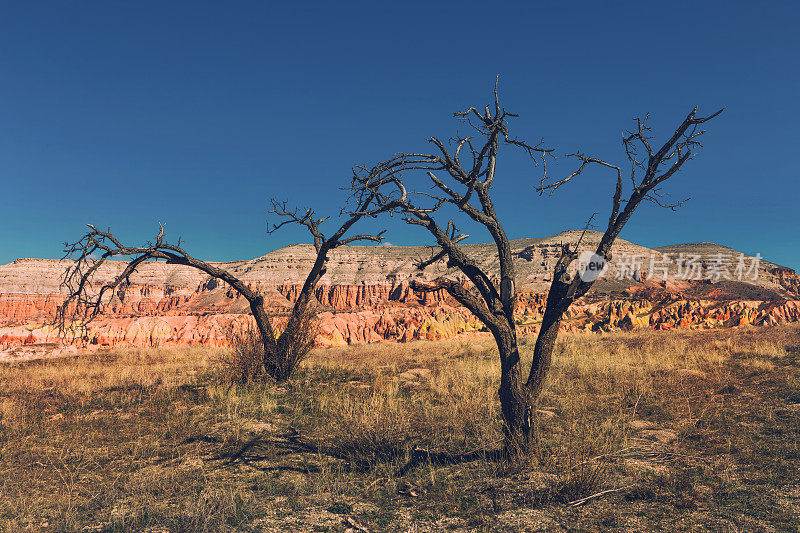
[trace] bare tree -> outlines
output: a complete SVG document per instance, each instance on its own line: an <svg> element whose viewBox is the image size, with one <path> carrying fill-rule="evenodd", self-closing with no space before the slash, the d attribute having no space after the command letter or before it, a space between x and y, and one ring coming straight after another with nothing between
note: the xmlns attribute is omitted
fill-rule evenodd
<svg viewBox="0 0 800 533"><path fill-rule="evenodd" d="M373 235L362 234L349 237L343 237L358 220L364 216L373 214L370 210L374 197L370 195L366 195L355 213L350 214L348 218L331 237L326 238L319 228L329 217L317 219L314 211L307 209L301 214L297 211L287 208L286 202L271 200L272 208L268 213L276 215L284 219L281 223L273 225L267 232L272 233L289 224L298 224L306 227L313 237L313 242L317 255L313 266L307 277L295 303L284 332L298 331L302 330L302 322L307 315L307 311L317 283L326 272L326 265L330 251L341 246L360 241L381 242L385 230ZM284 333L277 341L277 353L285 353L295 341L290 335Z"/></svg>
<svg viewBox="0 0 800 533"><path fill-rule="evenodd" d="M467 277L469 284L444 276L429 282L412 281L412 288L419 291L445 290L484 323L498 344L501 370L499 393L505 435L504 451L510 455L530 452L535 441L534 418L536 402L542 391L562 318L569 305L588 291L595 280L583 281L581 276L570 277L568 270L577 257L577 250L565 245L555 270L548 296L542 325L535 345L533 363L527 378L523 378L514 319L516 299L514 262L508 239L497 214L491 193L501 147L508 146L524 150L544 171L537 191L551 193L583 172L588 166L596 164L616 171L617 179L608 226L596 250L599 257L610 260L613 242L642 200L649 200L668 207L659 186L678 171L700 145L698 137L704 133L697 126L719 115L720 111L702 119L696 116L697 109L692 110L669 139L654 151L646 120L637 120L637 127L623 139L631 170L632 190L627 200L623 200L623 181L621 168L596 158L578 153L571 155L581 161L578 169L564 179L553 181L547 177L547 160L552 151L541 144L531 144L511 136L508 127L509 119L517 116L501 107L495 86L493 110L487 105L482 113L473 107L453 115L471 127L472 136L452 138L447 145L434 136L428 140L436 150L432 153L401 153L372 167L356 167L352 181L352 198L357 202L373 197L380 211L397 214L407 223L422 226L433 236L440 250L429 259L419 263L421 269L445 257L448 267L456 267ZM498 285L458 243L466 236L459 232L452 219L443 227L435 218L445 206L452 206L488 231L496 247L501 272ZM425 191L410 190L409 173L423 173L427 187Z"/></svg>
<svg viewBox="0 0 800 533"><path fill-rule="evenodd" d="M62 277L62 284L69 293L57 310L56 323L64 334L70 321L78 318L84 326L101 313L108 297L128 284L139 266L148 261L166 260L168 264L181 265L197 269L228 284L248 302L264 347L263 371L275 381L287 380L299 359L294 352L298 346L309 346L308 342L300 337L307 335L310 301L317 283L325 273L329 252L337 247L357 241L381 242L381 234L344 237L351 227L368 213L374 198L365 195L355 214L351 214L329 238L323 234L320 227L328 218L318 218L312 209L299 210L288 208L286 202L271 201L272 209L268 212L285 220L267 230L271 233L288 224L299 224L305 226L313 236L316 255L314 264L293 307L286 326L281 334L277 337L265 307L263 296L228 271L205 261L195 258L182 248L181 239L172 245L164 240L164 228L162 224L154 241L149 241L143 246L124 246L109 230L102 231L89 224L89 231L77 241L65 244L65 259L73 260ZM121 273L95 290L93 279L106 260L123 259L128 261Z"/></svg>

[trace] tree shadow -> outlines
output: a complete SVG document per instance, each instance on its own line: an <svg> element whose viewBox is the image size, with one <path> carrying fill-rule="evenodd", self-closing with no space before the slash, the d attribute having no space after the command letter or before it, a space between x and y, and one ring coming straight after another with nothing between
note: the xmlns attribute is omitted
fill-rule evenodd
<svg viewBox="0 0 800 533"><path fill-rule="evenodd" d="M340 461L344 471L351 473L367 473L381 463L389 464L409 455L405 442L400 442L370 447L323 445L307 441L294 427L276 436L255 436L234 449L217 453L212 459L221 460L221 467L228 467L237 464L244 464L261 471L296 471L306 473L315 473L320 471L319 466L307 465L300 467L282 465L274 465L266 466L257 464L265 460L288 459L305 454L324 456ZM490 450L478 450L460 454L452 454L414 448L410 453L410 458L401 466L395 469L395 475L403 476L422 464L441 466L479 461L496 462L503 460L505 456L502 449ZM361 457L368 448L369 458ZM193 439L209 442L201 436ZM266 449L269 453L259 453Z"/></svg>

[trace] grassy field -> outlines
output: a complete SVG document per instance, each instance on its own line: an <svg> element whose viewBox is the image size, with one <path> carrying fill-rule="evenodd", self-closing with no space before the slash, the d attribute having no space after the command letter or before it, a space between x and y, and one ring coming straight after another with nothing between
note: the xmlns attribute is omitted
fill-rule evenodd
<svg viewBox="0 0 800 533"><path fill-rule="evenodd" d="M54 361L0 366L0 530L13 531L481 531L800 531L800 326L703 332L643 332L596 335L562 335L539 414L540 447L528 464L507 465L489 460L501 437L496 390L498 379L497 354L489 337L314 350L288 385L231 386L218 369L219 349L122 349ZM523 347L523 356L531 354L532 340Z"/></svg>

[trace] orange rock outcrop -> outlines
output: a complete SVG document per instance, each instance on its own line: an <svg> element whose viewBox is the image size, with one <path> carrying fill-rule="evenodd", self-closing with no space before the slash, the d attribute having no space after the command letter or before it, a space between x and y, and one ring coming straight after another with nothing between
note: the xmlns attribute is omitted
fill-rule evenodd
<svg viewBox="0 0 800 533"><path fill-rule="evenodd" d="M477 319L442 291L421 294L411 289L409 281L421 275L414 271L413 258L431 253L426 247L344 247L331 257L329 269L314 293L321 310L318 345L331 345L447 338L484 329ZM575 303L566 314L562 328L571 331L603 331L641 329L705 329L748 325L768 325L800 321L800 280L794 270L763 262L758 283L714 283L647 276L643 273L620 281L604 280L594 293ZM142 266L129 283L104 304L103 313L88 326L87 336L94 345L131 345L200 344L216 346L226 343L226 329L250 321L248 303L227 286L197 271L162 263L148 263ZM59 284L65 265L54 260L22 259L0 267L0 348L21 344L59 341L58 332L50 325L65 294ZM270 312L279 317L286 314L298 295L313 249L297 244L253 260L221 264L265 296ZM521 239L513 242L518 272L518 323L522 334L536 334L543 314L549 273L559 241L578 237L568 232L549 239ZM488 245L471 245L470 251L489 272L497 263ZM100 283L120 272L123 265L111 262L98 271ZM614 250L647 255L651 250L622 241ZM434 265L424 279L447 272L446 265ZM696 244L707 255L719 249L710 243ZM694 244L664 248L669 253L681 253Z"/></svg>

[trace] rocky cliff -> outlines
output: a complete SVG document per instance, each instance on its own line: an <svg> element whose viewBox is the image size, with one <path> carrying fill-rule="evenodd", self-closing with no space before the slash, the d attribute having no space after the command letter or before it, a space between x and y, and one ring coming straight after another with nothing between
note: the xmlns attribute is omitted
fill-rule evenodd
<svg viewBox="0 0 800 533"><path fill-rule="evenodd" d="M744 324L768 324L799 320L800 279L793 270L707 242L651 249L620 240L615 246L610 267L589 295L572 307L563 328L586 331L647 327L660 329L729 327ZM410 287L410 279L430 279L442 275L463 277L440 261L422 273L416 271L415 260L431 255L429 247L349 246L335 250L315 294L321 313L320 344L345 344L392 340L439 339L481 329L481 325L445 293L416 293ZM127 284L106 301L103 314L89 326L89 336L96 345L223 344L228 326L249 320L247 302L228 287L196 270L157 262L143 264ZM20 259L0 267L0 348L26 343L58 341L55 330L48 325L64 296L60 283L66 264L54 260ZM265 295L271 312L279 317L290 308L315 257L311 245L293 245L252 260L217 263ZM512 246L517 268L520 325L524 333L534 333L543 311L545 295L561 242L577 242L582 232L569 231L546 239L514 239ZM491 244L471 244L464 247L482 268L496 273L499 265ZM98 285L120 273L125 263L110 262L97 272ZM582 241L586 250L594 247L601 234L589 231Z"/></svg>

